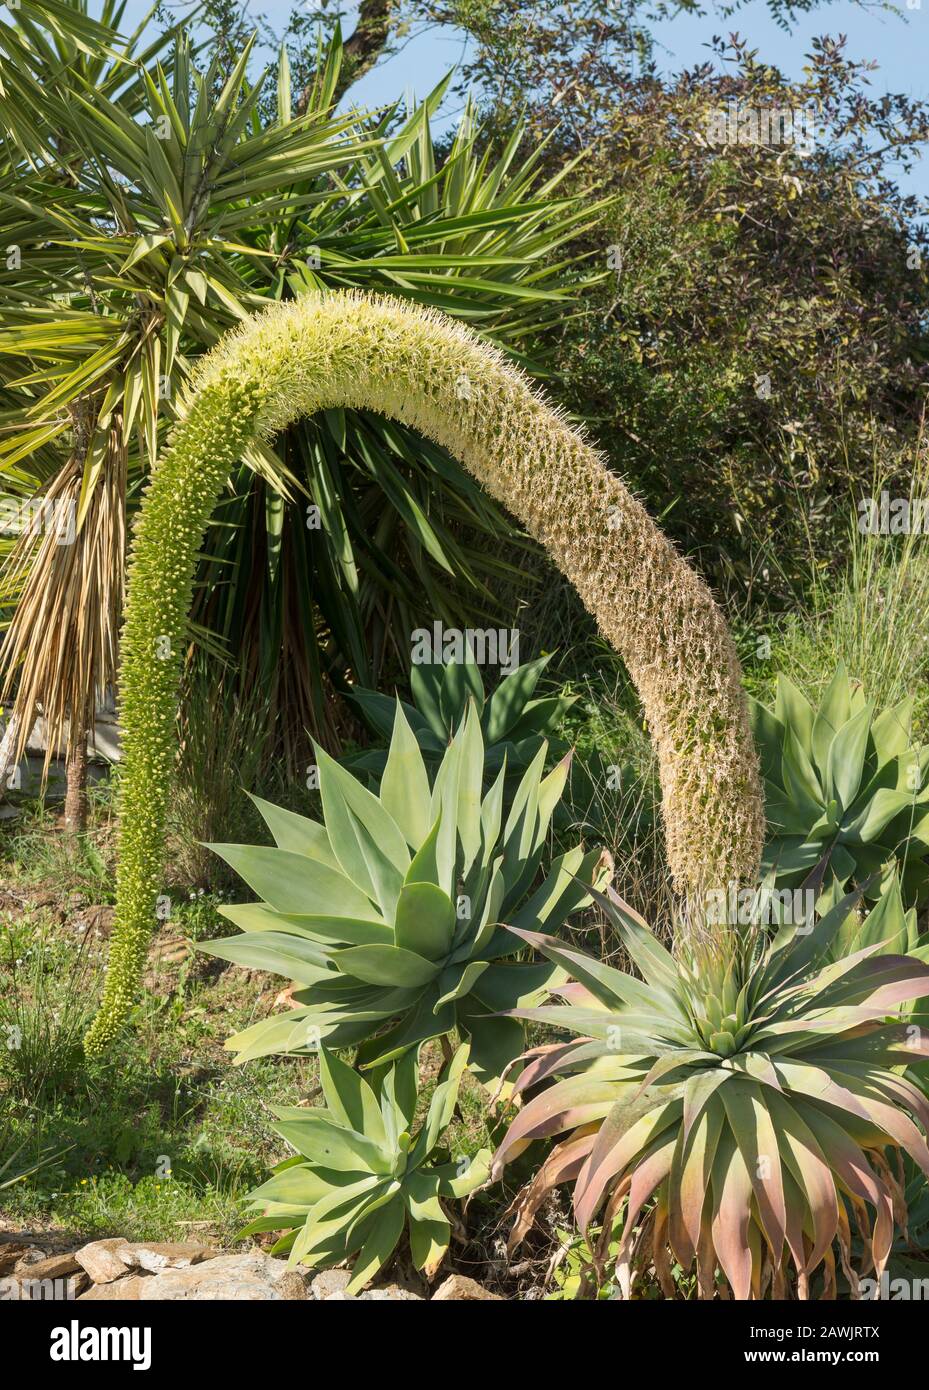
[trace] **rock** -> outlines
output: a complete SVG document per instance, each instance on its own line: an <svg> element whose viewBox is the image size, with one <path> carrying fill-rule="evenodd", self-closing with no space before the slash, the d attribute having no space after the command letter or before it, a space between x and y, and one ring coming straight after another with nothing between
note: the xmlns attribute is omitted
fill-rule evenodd
<svg viewBox="0 0 929 1390"><path fill-rule="evenodd" d="M331 1269L319 1272L313 1279L310 1287L313 1299L323 1301L343 1294L351 1278L351 1271L346 1269Z"/></svg>
<svg viewBox="0 0 929 1390"><path fill-rule="evenodd" d="M45 1256L37 1260L26 1258L21 1259L14 1270L16 1274L33 1280L52 1279L63 1279L77 1272L81 1268L73 1251L65 1254Z"/></svg>
<svg viewBox="0 0 929 1390"><path fill-rule="evenodd" d="M218 1252L195 1243L152 1243L136 1242L130 1244L127 1249L119 1249L118 1256L128 1268L139 1268L150 1273L160 1273L168 1269L186 1268L217 1256Z"/></svg>
<svg viewBox="0 0 929 1390"><path fill-rule="evenodd" d="M367 1289L357 1296L359 1300L370 1301L425 1301L422 1295L398 1285L394 1284L378 1288Z"/></svg>
<svg viewBox="0 0 929 1390"><path fill-rule="evenodd" d="M132 1258L122 1258L122 1252L130 1252L129 1242L122 1238L110 1238L89 1243L75 1253L76 1260L95 1284L106 1284L122 1278L126 1273Z"/></svg>
<svg viewBox="0 0 929 1390"><path fill-rule="evenodd" d="M490 1292L473 1279L457 1274L453 1274L444 1281L432 1296L431 1301L455 1301L459 1300L474 1301L507 1301L501 1296Z"/></svg>
<svg viewBox="0 0 929 1390"><path fill-rule="evenodd" d="M275 1286L281 1299L293 1301L300 1300L306 1300L307 1296L306 1285L304 1278L296 1269L290 1268L278 1279Z"/></svg>
<svg viewBox="0 0 929 1390"><path fill-rule="evenodd" d="M31 1251L36 1249L19 1242L0 1244L0 1276L4 1276L12 1272L17 1265L29 1257ZM45 1253L39 1251L35 1258L39 1258Z"/></svg>
<svg viewBox="0 0 929 1390"><path fill-rule="evenodd" d="M129 1275L123 1278L105 1283L95 1284L86 1292L80 1295L77 1301L98 1301L105 1300L134 1301L140 1298L140 1290L142 1286L154 1282L154 1276Z"/></svg>
<svg viewBox="0 0 929 1390"><path fill-rule="evenodd" d="M172 1269L140 1279L138 1297L143 1300L228 1300L261 1301L302 1300L306 1298L305 1282L299 1272L289 1268L285 1262L255 1252L217 1257L187 1268Z"/></svg>

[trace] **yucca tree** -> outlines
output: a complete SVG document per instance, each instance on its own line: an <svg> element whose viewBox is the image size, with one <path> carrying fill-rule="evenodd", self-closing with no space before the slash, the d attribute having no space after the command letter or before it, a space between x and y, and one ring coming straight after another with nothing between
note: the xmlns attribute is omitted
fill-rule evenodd
<svg viewBox="0 0 929 1390"><path fill-rule="evenodd" d="M0 465L11 491L52 494L75 507L78 539L70 548L28 538L13 551L0 598L16 610L2 653L8 694L16 678L21 747L37 703L45 713L51 746L69 729L76 775L95 701L113 680L127 508L152 464L193 361L226 331L265 302L331 286L379 286L478 321L516 352L564 308L564 272L557 249L591 212L561 198L537 173L539 151L519 165L519 132L497 159L478 154L470 111L440 171L428 123L445 84L404 120L393 109L374 120L331 114L342 55L339 34L319 57L315 84L294 118L286 55L276 65L276 117L262 117L270 73L249 81L250 43L225 81L217 60L199 72L187 38L169 31L143 47L142 26L125 41L117 36L125 7L105 0L100 22L108 44L96 49L42 25L39 5L14 12L0 112L8 159L0 190L5 244L21 247L18 267L3 273L4 327L0 335L0 380L4 386ZM230 476L229 497L207 542L192 630L210 626L216 647L240 662L245 679L268 689L274 711L289 709L293 734L331 732L325 694L346 672L373 679L367 652L395 649L416 601L449 620L465 613L464 587L479 588L501 567L461 533L500 531L501 515L439 450L370 416L330 414L270 445L254 444ZM57 7L86 24L86 0Z"/></svg>

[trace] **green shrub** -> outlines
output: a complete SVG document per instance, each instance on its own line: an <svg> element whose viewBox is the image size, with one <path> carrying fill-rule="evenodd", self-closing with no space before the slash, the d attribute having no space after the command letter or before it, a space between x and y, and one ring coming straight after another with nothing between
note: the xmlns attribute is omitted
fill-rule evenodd
<svg viewBox="0 0 929 1390"><path fill-rule="evenodd" d="M385 1072L376 1093L360 1074L320 1048L320 1075L325 1107L276 1109L278 1132L299 1154L277 1166L272 1177L248 1196L253 1209L263 1214L243 1229L242 1236L285 1229L271 1253L290 1252L290 1262L329 1267L353 1258L352 1277L345 1292L357 1294L389 1260L408 1225L413 1264L430 1278L446 1255L452 1229L441 1199L461 1199L486 1180L490 1154L485 1149L463 1163L431 1161L453 1114L468 1053L466 1045L456 1051L437 1086L420 1127L413 1131L419 1100L419 1048L413 1048Z"/></svg>

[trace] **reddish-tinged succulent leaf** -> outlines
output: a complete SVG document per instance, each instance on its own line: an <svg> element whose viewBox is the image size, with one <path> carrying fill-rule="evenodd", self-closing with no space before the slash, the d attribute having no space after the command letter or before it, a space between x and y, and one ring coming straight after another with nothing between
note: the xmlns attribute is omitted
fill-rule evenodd
<svg viewBox="0 0 929 1390"><path fill-rule="evenodd" d="M629 1297L631 1289L631 1274L629 1264L629 1253L635 1232L635 1225L642 1208L670 1171L675 1141L674 1135L658 1142L657 1146L648 1152L638 1164L632 1176L625 1222L617 1255L616 1266L617 1277L625 1297Z"/></svg>
<svg viewBox="0 0 929 1390"><path fill-rule="evenodd" d="M816 1267L835 1236L837 1224L837 1198L832 1174L814 1135L793 1106L789 1105L777 1092L772 1091L770 1098L772 1118L778 1133L782 1158L804 1196L812 1218L813 1247L805 1267L808 1272Z"/></svg>
<svg viewBox="0 0 929 1390"><path fill-rule="evenodd" d="M676 1070L701 1062L715 1065L718 1060L714 1054L697 1050L676 1049L658 1058L652 1065L640 1085L636 1094L641 1095L650 1087L658 1083L664 1077Z"/></svg>
<svg viewBox="0 0 929 1390"><path fill-rule="evenodd" d="M807 1250L803 1229L804 1222L803 1215L806 1208L803 1192L791 1176L789 1169L783 1166L782 1177L785 1193L785 1209L786 1215L785 1234L786 1242L798 1274L798 1297L802 1299L807 1296L808 1283L807 1268Z"/></svg>
<svg viewBox="0 0 929 1390"><path fill-rule="evenodd" d="M712 1177L713 1203L712 1230L713 1242L720 1264L737 1300L747 1299L751 1291L752 1257L748 1236L751 1214L752 1185L744 1157L729 1133L725 1133L714 1158Z"/></svg>
<svg viewBox="0 0 929 1390"><path fill-rule="evenodd" d="M617 1102L602 1124L595 1145L578 1178L574 1194L575 1217L582 1232L586 1232L587 1227L600 1205L607 1187L668 1125L673 1124L680 1111L680 1100L645 1095Z"/></svg>
<svg viewBox="0 0 929 1390"><path fill-rule="evenodd" d="M906 1151L929 1177L929 1149L924 1138L915 1124L900 1108L871 1097L864 1097L863 1102L875 1123L901 1147Z"/></svg>
<svg viewBox="0 0 929 1390"><path fill-rule="evenodd" d="M732 1079L732 1072L720 1066L688 1078L684 1085L683 1134L685 1141L689 1138L692 1127L701 1114L704 1107L717 1089L725 1082Z"/></svg>
<svg viewBox="0 0 929 1390"><path fill-rule="evenodd" d="M748 1051L731 1058L731 1063L734 1068L745 1072L759 1081L778 1090L782 1089L774 1063L769 1055L759 1052Z"/></svg>
<svg viewBox="0 0 929 1390"><path fill-rule="evenodd" d="M754 1193L762 1226L775 1259L780 1259L785 1237L786 1215L780 1156L777 1137L761 1086L755 1081L746 1079L722 1088L719 1093L736 1142L746 1166Z"/></svg>
<svg viewBox="0 0 929 1390"><path fill-rule="evenodd" d="M558 1083L530 1101L512 1123L494 1156L492 1170L495 1175L499 1174L510 1156L513 1146L519 1141L548 1137L605 1116L616 1102L616 1084L607 1082L592 1082L581 1075Z"/></svg>
<svg viewBox="0 0 929 1390"><path fill-rule="evenodd" d="M843 981L838 1002L847 1002L878 1008L889 1009L901 1003L929 996L929 966L913 957L884 954L864 962ZM830 997L830 1006L834 1000Z"/></svg>
<svg viewBox="0 0 929 1390"><path fill-rule="evenodd" d="M554 1148L548 1156L530 1183L522 1190L511 1208L515 1220L507 1241L507 1253L512 1254L532 1227L536 1213L552 1189L559 1184L576 1178L592 1148L596 1137L596 1127L590 1127L578 1135Z"/></svg>
<svg viewBox="0 0 929 1390"><path fill-rule="evenodd" d="M804 1061L796 1062L776 1057L775 1062L777 1072L786 1090L793 1094L798 1093L814 1100L830 1104L868 1122L871 1118L863 1103L854 1092L840 1084L834 1074Z"/></svg>
<svg viewBox="0 0 929 1390"><path fill-rule="evenodd" d="M626 973L566 946L564 942L540 933L509 927L511 931L532 945L554 963L566 970L576 982L581 983L608 1009L615 1008L618 1000L647 1010L656 987L647 985Z"/></svg>
<svg viewBox="0 0 929 1390"><path fill-rule="evenodd" d="M929 1105L924 1094L911 1082L905 1077L884 1071L877 1077L868 1077L869 1083L892 1102L894 1099L902 1105L908 1107L918 1120L926 1134L929 1134Z"/></svg>
<svg viewBox="0 0 929 1390"><path fill-rule="evenodd" d="M681 1226L691 1249L699 1251L703 1226L702 1217L711 1180L713 1159L716 1151L725 1116L724 1108L717 1098L712 1098L700 1113L682 1147L680 1174L677 1178L677 1201L679 1205Z"/></svg>

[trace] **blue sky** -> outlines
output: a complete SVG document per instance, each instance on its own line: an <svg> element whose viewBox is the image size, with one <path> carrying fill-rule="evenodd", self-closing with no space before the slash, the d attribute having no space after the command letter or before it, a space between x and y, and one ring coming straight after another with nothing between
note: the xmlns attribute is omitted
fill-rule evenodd
<svg viewBox="0 0 929 1390"><path fill-rule="evenodd" d="M710 13L705 19L684 14L655 27L659 67L670 74L708 59L707 43L713 34L727 34L735 29L759 51L760 57L791 76L799 76L814 36L846 34L849 57L876 61L880 67L870 76L873 93L902 93L915 98L929 98L929 0L900 0L901 17L874 9L866 10L848 0L839 0L800 17L789 35L776 26L764 3L754 0L727 21ZM422 97L463 56L463 38L452 31L434 30L415 35L397 55L380 65L352 89L353 101L373 105L389 102L410 89ZM297 0L250 0L251 12L264 14L276 29L282 31ZM929 198L929 150L909 178L900 178L907 190ZM343 26L350 33L356 9L349 4ZM454 115L449 105L446 116Z"/></svg>

